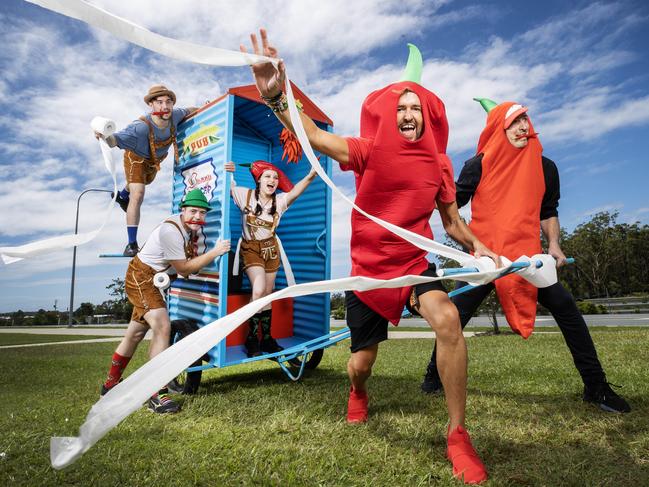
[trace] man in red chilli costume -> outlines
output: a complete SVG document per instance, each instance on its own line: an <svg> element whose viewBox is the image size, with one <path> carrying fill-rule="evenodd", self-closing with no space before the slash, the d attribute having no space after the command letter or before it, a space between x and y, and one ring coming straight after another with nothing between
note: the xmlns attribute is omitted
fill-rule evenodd
<svg viewBox="0 0 649 487"><path fill-rule="evenodd" d="M479 242L460 217L456 206L452 166L446 154L448 127L444 106L437 96L420 85L421 54L411 45L411 54L403 80L369 94L363 105L361 116L361 138L343 138L320 129L302 112L301 119L312 147L338 161L342 169L355 172L357 194L356 204L377 217L432 239L429 220L435 207L439 209L445 229L450 236L479 256L488 256L496 260L497 256ZM438 364L447 393L446 398L449 415L447 455L453 465L453 473L467 483L478 483L487 479L487 473L464 427L466 398L467 354L457 311L438 281L412 287L346 293L347 320L351 333L351 356L347 368L351 384L346 421L353 423L366 422L368 415L368 398L366 384L377 356L379 343L387 338L388 321L396 325L409 298L414 308L425 318L436 333L438 341ZM352 275L389 279L409 274L434 276L435 266L427 262L426 253L358 213L353 211L351 245ZM282 91L284 83L284 64L280 62L277 70L271 63L256 64L253 68L254 77L262 98L286 127L292 130L286 98ZM261 30L263 52L254 33L251 38L255 53L278 58L277 50L269 45L266 32Z"/></svg>

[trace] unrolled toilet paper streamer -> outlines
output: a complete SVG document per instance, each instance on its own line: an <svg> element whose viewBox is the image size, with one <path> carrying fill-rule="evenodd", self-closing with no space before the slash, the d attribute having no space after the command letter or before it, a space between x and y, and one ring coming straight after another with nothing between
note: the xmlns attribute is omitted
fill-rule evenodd
<svg viewBox="0 0 649 487"><path fill-rule="evenodd" d="M111 175L113 182L113 197L105 211L102 223L99 228L93 231L84 233L64 235L46 239L15 247L0 247L0 258L4 264L10 264L21 260L25 258L37 256L64 249L85 244L93 240L103 229L108 221L113 208L117 192L116 174L116 170L111 151L105 141L100 139L99 143L105 167ZM115 122L102 117L95 117L91 122L91 127L96 131L102 133L105 137L115 132Z"/></svg>
<svg viewBox="0 0 649 487"><path fill-rule="evenodd" d="M236 311L205 326L155 357L112 389L92 407L77 437L51 438L50 453L53 467L59 469L72 463L108 432L131 413L140 408L143 402L216 344L220 342L255 313L276 299L295 297L324 292L350 290L363 291L380 288L393 288L413 285L441 279L421 276L405 276L389 280L380 280L363 277L352 277L336 280L315 282L291 286L252 302ZM260 62L271 62L276 65L278 60L255 55L202 46L163 37L80 0L26 0L41 6L80 20L148 49L174 58L197 63L224 66L239 66ZM482 271L474 274L455 275L451 279L467 281L476 285L491 281L501 275L502 269L496 270L484 259L476 259L468 254L443 245L372 216L356 206L337 189L318 162L307 139L295 105L290 83L287 76L286 87L290 113L295 130L309 161L318 174L333 191L367 217L422 249L457 261L464 265L476 267Z"/></svg>
<svg viewBox="0 0 649 487"><path fill-rule="evenodd" d="M404 276L389 280L381 280L363 277L353 277L300 284L282 289L248 304L232 313L209 324L189 335L153 358L110 390L93 405L80 429L78 437L53 437L50 441L50 457L52 466L57 469L62 469L75 461L93 445L129 415L140 408L145 401L252 316L274 300L325 292L350 290L363 291L380 288L394 288L413 285L442 279L437 277L415 276ZM474 274L455 275L451 279L474 283L486 277L492 280L499 276L502 269L478 275Z"/></svg>

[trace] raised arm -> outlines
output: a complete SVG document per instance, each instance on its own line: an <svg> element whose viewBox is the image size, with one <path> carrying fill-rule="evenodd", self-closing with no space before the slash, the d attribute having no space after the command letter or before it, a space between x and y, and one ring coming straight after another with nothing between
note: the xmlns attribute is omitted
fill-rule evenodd
<svg viewBox="0 0 649 487"><path fill-rule="evenodd" d="M224 165L224 171L229 173L234 174L235 170L235 166L234 162L229 161L231 162L226 162ZM231 196L234 196L234 189L236 186L236 182L233 176L232 178L230 188L230 192Z"/></svg>
<svg viewBox="0 0 649 487"><path fill-rule="evenodd" d="M294 132L293 126L291 122L285 95L282 90L285 85L285 64L280 59L277 70L272 63L261 63L251 66L256 85L262 98L286 128ZM342 137L330 133L321 129L304 113L300 112L300 116L308 139L313 148L343 164L349 164L349 153L346 140ZM254 54L262 54L269 57L278 58L278 50L269 44L266 29L260 29L260 33L262 44L261 50L255 33L250 36ZM242 44L239 49L243 52L248 52Z"/></svg>
<svg viewBox="0 0 649 487"><path fill-rule="evenodd" d="M286 195L286 199L287 207L291 205L306 189L315 177L317 172L312 168L309 173L292 188Z"/></svg>

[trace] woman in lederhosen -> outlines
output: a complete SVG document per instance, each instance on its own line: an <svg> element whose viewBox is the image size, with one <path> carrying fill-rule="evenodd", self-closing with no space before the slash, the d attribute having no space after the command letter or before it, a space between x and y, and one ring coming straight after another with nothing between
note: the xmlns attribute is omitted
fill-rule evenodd
<svg viewBox="0 0 649 487"><path fill-rule="evenodd" d="M276 229L282 215L288 208L306 189L317 174L313 169L294 186L283 172L271 163L264 161L256 161L251 164L250 170L256 182L255 189L236 186L233 179L231 194L235 203L242 212L242 235L237 252L241 257L243 268L252 286L252 301L273 293L276 275L282 260L288 281L288 262L283 254L281 243L276 235ZM269 305L249 319L249 330L245 345L249 357L257 356L264 352L273 353L283 349L271 336L271 306ZM234 172L234 163L227 163L224 168L229 172ZM262 340L258 338L258 328L261 328ZM235 256L235 269L239 263ZM283 191L278 194L277 189Z"/></svg>

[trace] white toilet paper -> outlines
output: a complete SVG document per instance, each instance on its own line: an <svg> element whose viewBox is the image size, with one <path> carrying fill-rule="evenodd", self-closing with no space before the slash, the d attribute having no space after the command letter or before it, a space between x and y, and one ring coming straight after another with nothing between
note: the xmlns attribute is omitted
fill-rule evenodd
<svg viewBox="0 0 649 487"><path fill-rule="evenodd" d="M102 117L97 116L93 118L90 124L93 130L100 133L105 137L112 135L116 130L116 126L115 122L109 119Z"/></svg>

